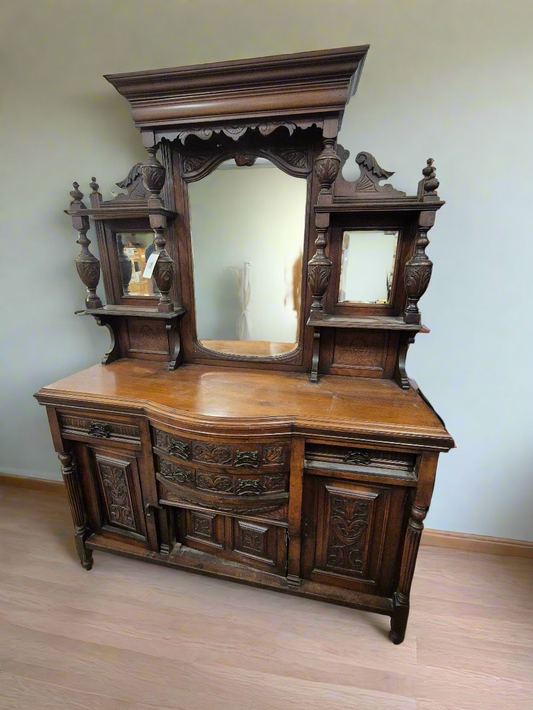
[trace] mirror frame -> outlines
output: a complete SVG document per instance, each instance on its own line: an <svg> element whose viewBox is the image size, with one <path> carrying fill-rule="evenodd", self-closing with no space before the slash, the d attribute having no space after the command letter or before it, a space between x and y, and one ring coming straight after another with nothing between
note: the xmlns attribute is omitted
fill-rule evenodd
<svg viewBox="0 0 533 710"><path fill-rule="evenodd" d="M183 205L183 218L177 221L178 242L180 246L179 267L182 301L185 308L183 335L183 347L187 361L205 364L221 364L225 362L253 366L271 364L277 369L308 369L311 355L312 343L312 332L306 327L311 301L311 296L307 284L307 263L313 254L314 231L313 206L316 202L319 189L313 170L314 160L322 149L322 131L312 123L299 127L294 123L280 122L272 125L268 133L263 134L257 125L243 124L240 128L242 135L236 140L226 135L213 135L211 139L206 140L193 133L183 137L184 143L176 140L171 144L173 172L181 179L174 180L176 205ZM296 348L289 353L265 357L261 356L229 354L217 352L203 345L198 337L194 291L194 273L188 185L209 175L224 162L240 156L266 157L277 168L294 178L306 180L305 230L303 235L301 296Z"/></svg>

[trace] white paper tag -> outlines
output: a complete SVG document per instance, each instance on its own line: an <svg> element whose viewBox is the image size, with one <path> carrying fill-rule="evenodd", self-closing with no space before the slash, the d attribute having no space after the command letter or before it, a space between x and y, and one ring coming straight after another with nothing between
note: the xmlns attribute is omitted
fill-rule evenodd
<svg viewBox="0 0 533 710"><path fill-rule="evenodd" d="M152 276L160 252L153 252L148 259L143 274L143 278L150 279Z"/></svg>

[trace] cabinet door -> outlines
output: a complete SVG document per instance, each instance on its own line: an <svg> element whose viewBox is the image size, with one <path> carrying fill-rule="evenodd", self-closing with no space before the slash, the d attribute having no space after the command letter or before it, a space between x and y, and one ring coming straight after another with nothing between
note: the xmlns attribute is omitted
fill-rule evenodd
<svg viewBox="0 0 533 710"><path fill-rule="evenodd" d="M400 487L384 486L316 476L306 475L304 482L304 500L302 534L302 577L314 581L361 591L388 594L392 592L395 565L402 528L405 490Z"/></svg>
<svg viewBox="0 0 533 710"><path fill-rule="evenodd" d="M143 500L140 476L141 460L134 451L122 450L103 447L90 447L79 445L79 455L85 475L82 474L83 485L87 492L86 496L91 526L96 532L118 538L127 538L129 543L133 541L146 546L147 540L147 529L143 506Z"/></svg>

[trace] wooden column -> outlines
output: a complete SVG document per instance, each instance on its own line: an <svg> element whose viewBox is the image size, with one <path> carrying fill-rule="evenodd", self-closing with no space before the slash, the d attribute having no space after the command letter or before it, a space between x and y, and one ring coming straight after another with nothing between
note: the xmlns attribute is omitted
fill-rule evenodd
<svg viewBox="0 0 533 710"><path fill-rule="evenodd" d="M100 277L100 262L89 250L90 241L87 236L87 232L90 228L90 224L88 216L76 213L87 209L83 201L84 194L79 190L79 183L73 182L73 189L70 193L72 199L69 212L71 216L73 228L78 231L78 238L77 243L81 246L81 251L76 260L76 266L79 277L86 287L89 295L85 299L86 310L93 310L102 307L102 303L96 292Z"/></svg>
<svg viewBox="0 0 533 710"><path fill-rule="evenodd" d="M153 230L155 235L154 242L158 256L153 275L161 295L158 306L158 311L167 313L174 311L174 306L169 296L173 281L174 273L174 262L166 250L166 241L164 235L167 225L167 217L162 213L163 205L160 193L165 183L166 172L164 167L159 161L156 156L158 148L156 144L146 146L150 158L142 166L143 183L149 193L148 202L150 226ZM145 137L150 143L150 136Z"/></svg>
<svg viewBox="0 0 533 710"><path fill-rule="evenodd" d="M68 499L75 528L75 541L77 550L81 564L86 570L90 570L93 565L92 551L85 548L85 540L88 533L87 524L87 518L81 488L73 458L72 453L68 451L64 451L57 454L61 464L62 475L65 485Z"/></svg>
<svg viewBox="0 0 533 710"><path fill-rule="evenodd" d="M421 455L418 467L418 485L411 509L404 541L399 577L398 587L393 598L394 608L391 620L391 639L394 644L400 644L404 640L409 613L410 604L409 599L416 561L421 538L424 527L423 522L429 509L434 485L438 459L438 453L427 452Z"/></svg>

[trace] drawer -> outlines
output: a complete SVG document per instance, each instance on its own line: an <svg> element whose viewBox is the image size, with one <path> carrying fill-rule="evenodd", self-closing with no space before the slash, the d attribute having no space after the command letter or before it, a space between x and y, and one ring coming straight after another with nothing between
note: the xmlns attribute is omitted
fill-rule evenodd
<svg viewBox="0 0 533 710"><path fill-rule="evenodd" d="M416 485L416 458L415 454L357 447L333 446L325 444L307 444L305 450L305 468L308 472L318 474L322 472L329 474L333 473L346 476L355 475L360 479L371 478L381 479L388 478L392 481L409 485Z"/></svg>
<svg viewBox="0 0 533 710"><path fill-rule="evenodd" d="M160 487L159 498L171 502L183 502L222 512L250 515L272 513L282 510L282 515L286 515L286 505L288 501L289 475L288 471L282 472L266 471L261 469L252 473L244 469L236 471L232 468L213 470L207 467L200 467L191 462L178 462L156 455L156 476Z"/></svg>
<svg viewBox="0 0 533 710"><path fill-rule="evenodd" d="M203 441L184 437L179 437L159 429L154 429L154 447L158 453L164 453L176 459L200 464L209 467L258 470L281 471L288 469L289 464L290 448L289 442L224 442Z"/></svg>
<svg viewBox="0 0 533 710"><path fill-rule="evenodd" d="M141 441L139 427L134 421L126 419L117 419L103 418L65 411L58 414L62 437L86 441L95 440L106 440L113 442L140 445Z"/></svg>

